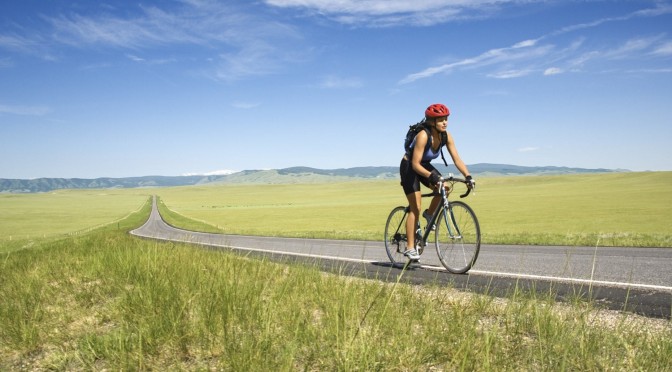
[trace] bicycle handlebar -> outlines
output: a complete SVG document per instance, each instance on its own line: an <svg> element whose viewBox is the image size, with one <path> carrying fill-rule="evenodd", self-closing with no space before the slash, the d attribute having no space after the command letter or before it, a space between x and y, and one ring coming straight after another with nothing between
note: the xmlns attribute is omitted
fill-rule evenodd
<svg viewBox="0 0 672 372"><path fill-rule="evenodd" d="M466 179L453 177L454 176L450 176L446 179L444 179L444 183L445 181L456 182L460 182L465 184L465 186L468 182L467 183ZM473 188L467 187L467 192L461 195L460 194L460 198L464 198L470 194Z"/></svg>
<svg viewBox="0 0 672 372"><path fill-rule="evenodd" d="M444 182L463 183L466 185L468 183L465 178L461 178L453 177L452 175L446 178L445 178L440 182L442 187ZM471 188L467 187L467 192L461 195L460 194L460 198L464 198L470 194L472 190ZM436 192L425 194L421 195L423 196L430 196L441 195Z"/></svg>

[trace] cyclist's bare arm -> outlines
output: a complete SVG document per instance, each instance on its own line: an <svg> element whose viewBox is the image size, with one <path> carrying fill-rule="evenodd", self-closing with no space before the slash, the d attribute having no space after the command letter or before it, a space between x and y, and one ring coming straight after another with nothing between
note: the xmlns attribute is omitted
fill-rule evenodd
<svg viewBox="0 0 672 372"><path fill-rule="evenodd" d="M465 177L470 175L469 171L467 167L459 155L452 136L448 131L447 136L448 140L446 146L449 153L456 167Z"/></svg>

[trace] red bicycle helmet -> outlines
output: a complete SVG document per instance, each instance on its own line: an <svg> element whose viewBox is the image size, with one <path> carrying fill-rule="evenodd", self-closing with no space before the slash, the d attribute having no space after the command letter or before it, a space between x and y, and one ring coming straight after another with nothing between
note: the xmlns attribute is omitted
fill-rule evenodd
<svg viewBox="0 0 672 372"><path fill-rule="evenodd" d="M441 104L432 104L426 109L425 114L426 117L431 118L441 117L450 115L450 111L449 110L445 105Z"/></svg>

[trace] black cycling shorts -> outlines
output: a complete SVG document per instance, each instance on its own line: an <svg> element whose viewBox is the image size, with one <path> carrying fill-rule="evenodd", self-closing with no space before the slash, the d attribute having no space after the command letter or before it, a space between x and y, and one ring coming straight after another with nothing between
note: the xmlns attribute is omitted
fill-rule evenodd
<svg viewBox="0 0 672 372"><path fill-rule="evenodd" d="M418 175L413 169L410 161L403 157L400 165L400 169L401 185L403 188L405 195L411 194L420 191L420 183L431 189L430 183L428 178ZM439 172L431 163L427 162L428 163L421 163L421 166L430 172L435 171Z"/></svg>

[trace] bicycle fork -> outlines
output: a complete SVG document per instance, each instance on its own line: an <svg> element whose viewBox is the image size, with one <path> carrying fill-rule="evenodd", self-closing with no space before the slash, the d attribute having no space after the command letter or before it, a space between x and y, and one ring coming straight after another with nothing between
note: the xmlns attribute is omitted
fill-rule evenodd
<svg viewBox="0 0 672 372"><path fill-rule="evenodd" d="M449 202L444 203L443 210L447 212L443 213L445 219L445 223L448 233L450 239L455 240L462 239L462 235L460 231L459 226L454 216L452 208ZM437 216L436 219L439 220L441 216ZM440 210L437 212L439 213L442 211ZM455 232L452 231L454 227Z"/></svg>

